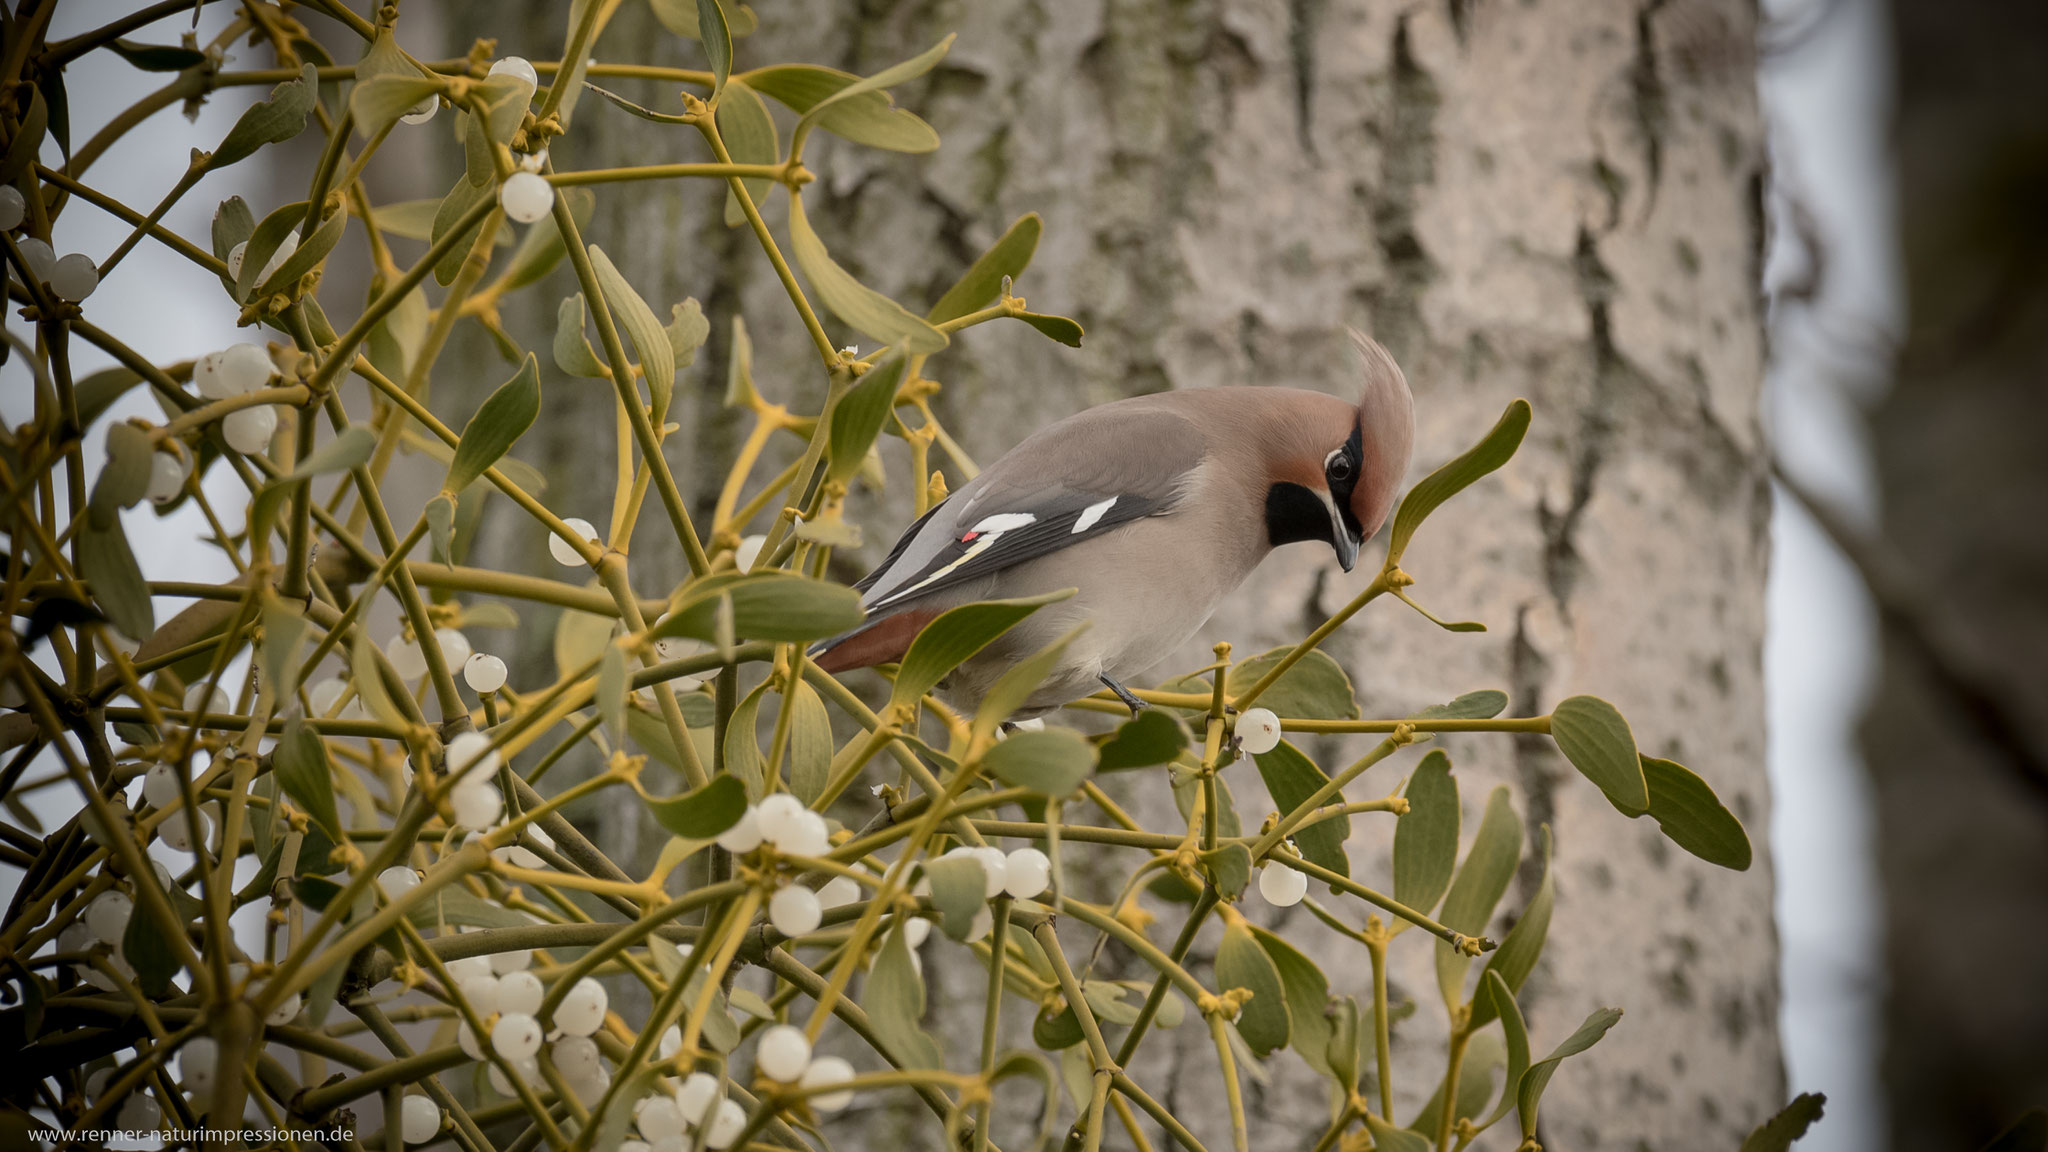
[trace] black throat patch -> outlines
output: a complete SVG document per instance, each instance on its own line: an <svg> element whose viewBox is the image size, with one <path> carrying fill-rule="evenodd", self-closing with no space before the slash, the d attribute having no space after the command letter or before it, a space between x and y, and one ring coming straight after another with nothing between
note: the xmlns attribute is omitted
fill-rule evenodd
<svg viewBox="0 0 2048 1152"><path fill-rule="evenodd" d="M1290 482L1277 482L1268 489L1265 505L1266 523L1270 545L1276 547L1291 543L1309 541L1330 542L1332 525L1329 511L1320 497L1304 486Z"/></svg>

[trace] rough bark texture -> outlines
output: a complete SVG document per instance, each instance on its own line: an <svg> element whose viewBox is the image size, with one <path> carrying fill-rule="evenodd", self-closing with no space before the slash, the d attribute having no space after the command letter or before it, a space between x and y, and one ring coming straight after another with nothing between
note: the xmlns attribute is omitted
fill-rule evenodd
<svg viewBox="0 0 2048 1152"><path fill-rule="evenodd" d="M1078 353L1008 323L970 331L932 363L942 416L983 461L1059 414L1135 392L1239 383L1288 383L1346 392L1356 373L1343 325L1376 334L1403 363L1417 393L1417 478L1474 441L1515 395L1532 400L1537 422L1517 461L1440 513L1407 557L1424 604L1490 625L1485 636L1446 635L1397 604L1376 605L1328 646L1351 672L1367 715L1398 715L1478 687L1504 687L1524 715L1580 690L1608 696L1631 718L1646 752L1680 758L1707 777L1749 828L1759 863L1744 876L1719 872L1670 848L1648 821L1626 822L1543 741L1452 739L1471 830L1490 786L1506 781L1529 824L1554 830L1560 909L1525 999L1538 1048L1554 1045L1597 1005L1626 1007L1622 1025L1559 1076L1543 1110L1547 1148L1726 1149L1777 1106L1782 1092L1759 671L1768 512L1758 440L1761 128L1754 87L1753 8L1747 1L1409 4L1385 0L914 4L874 3L768 5L740 63L809 60L869 73L958 30L955 50L934 75L899 92L946 140L934 157L900 157L820 141L811 218L844 264L875 286L921 308L1019 213L1041 212L1046 237L1018 292L1087 326ZM731 314L745 311L764 392L808 406L824 387L815 359L751 236L719 223L720 195L702 185L632 186L605 193L590 229L657 306L695 294L713 317L714 342L684 382L673 458L706 513L738 436L718 406ZM1306 546L1275 555L1182 656L1185 669L1220 638L1247 655L1295 638L1365 583ZM570 509L601 520L613 421L606 389L550 380L542 440ZM1136 1073L1214 1148L1229 1141L1214 1052L1193 1024L1162 1036ZM1443 1023L1420 934L1397 946L1396 993L1424 1004L1403 1029L1398 1115L1411 1116L1441 1072ZM697 142L587 101L555 161L566 168L698 157ZM1279 1054L1249 1094L1256 1148L1294 1147L1323 1127L1325 1094L1295 1056ZM598 55L696 66L696 53L627 3ZM930 1146L937 1133L922 1113L881 1109L837 1124L839 1147ZM1334 991L1370 997L1364 960L1300 913L1283 918L1330 974ZM903 446L890 443L890 490L857 509L872 527L858 562L877 559L908 512ZM938 1015L977 1020L980 981L933 945ZM1385 878L1390 822L1355 821L1354 869ZM644 592L663 589L659 557L676 555L649 514L634 559ZM552 55L561 20L551 4L500 50ZM453 29L521 27L498 6L473 4L448 18ZM1164 783L1141 779L1123 790L1152 819L1172 819ZM1250 823L1268 808L1248 765L1230 778ZM1414 762L1410 752L1360 782L1357 796L1383 795ZM1537 885L1533 862L1503 903L1498 939ZM1314 749L1340 765L1370 746L1357 738ZM1018 1103L1002 1137L1017 1148L1032 1106ZM531 561L542 542L524 527L508 546ZM957 1058L973 1044L946 1025Z"/></svg>
<svg viewBox="0 0 2048 1152"><path fill-rule="evenodd" d="M2042 257L2048 234L2038 210L2048 177L2048 82L2035 51L2048 33L2048 13L2036 6L1954 5L1903 0L1893 5L1899 82L1898 156L1911 325L1894 386L1873 424L1889 552L1905 561L1906 579L1880 580L1885 672L1862 733L1878 799L1880 867L1890 913L1884 1078L1897 1148L1975 1148L2028 1109L2048 1104L2048 990L2041 979L2048 920L2048 679L2040 656L2048 639L2048 540L2038 528L2048 469L2039 439L2048 404L2040 382L2048 363L2048 283Z"/></svg>

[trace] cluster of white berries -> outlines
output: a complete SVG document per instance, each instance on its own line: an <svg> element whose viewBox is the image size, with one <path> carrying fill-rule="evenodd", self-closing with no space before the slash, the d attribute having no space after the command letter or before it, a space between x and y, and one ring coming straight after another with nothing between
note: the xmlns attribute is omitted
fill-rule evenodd
<svg viewBox="0 0 2048 1152"><path fill-rule="evenodd" d="M551 1044L550 1058L575 1096L589 1104L599 1099L610 1082L593 1037L605 1020L609 996L601 983L585 976L565 992L551 1015L555 1031L546 1036L538 1017L547 989L529 968L532 953L521 949L452 961L447 967L457 993L486 1027L490 1051L503 1059L523 1083L541 1083L538 1057L544 1038ZM457 1027L457 1044L473 1060L486 1060L486 1049L466 1020ZM501 1095L516 1095L517 1089L495 1062L488 1071L492 1085Z"/></svg>
<svg viewBox="0 0 2048 1152"><path fill-rule="evenodd" d="M1233 733L1241 750L1256 755L1262 755L1275 749L1281 741L1282 728L1278 717L1268 709L1255 707L1239 713L1234 724Z"/></svg>
<svg viewBox="0 0 2048 1152"><path fill-rule="evenodd" d="M162 1123L161 1109L153 1095L147 1092L135 1091L127 1095L117 1113L114 1127L131 1132L155 1132ZM116 1066L103 1066L89 1074L84 1085L85 1097L95 1102L99 1100L117 1070ZM115 1059L123 1064L131 1052L115 1052Z"/></svg>
<svg viewBox="0 0 2048 1152"><path fill-rule="evenodd" d="M99 281L97 266L91 258L81 253L71 253L59 258L48 243L35 237L22 237L17 243L29 275L48 286L59 299L71 302L82 301L96 289ZM24 221L27 203L19 190L9 185L0 187L0 231L11 231Z"/></svg>
<svg viewBox="0 0 2048 1152"><path fill-rule="evenodd" d="M805 807L794 795L777 792L748 807L735 824L717 837L717 844L736 855L748 854L765 844L781 854L802 857L820 857L831 851L830 831L822 815ZM822 921L823 905L819 892L793 883L777 891L769 902L768 912L771 925L784 936L795 937L815 931Z"/></svg>
<svg viewBox="0 0 2048 1152"><path fill-rule="evenodd" d="M482 831L494 826L503 810L503 796L493 781L503 760L488 736L471 730L456 736L447 745L444 762L447 776L454 783L449 795L450 807L457 823L468 829Z"/></svg>
<svg viewBox="0 0 2048 1152"><path fill-rule="evenodd" d="M159 761L144 773L142 791L144 800L154 808L163 809L178 801L182 794L177 767ZM156 825L156 837L167 846L181 852L192 851L192 822L184 811L169 815ZM187 690L186 707L195 713L202 710L217 713L229 711L230 706L224 694L216 686L210 699L203 699L205 686L203 682ZM195 818L201 839L211 836L212 826L208 811L217 809L214 802L207 802L190 815ZM159 875L167 885L168 873Z"/></svg>
<svg viewBox="0 0 2048 1152"><path fill-rule="evenodd" d="M810 1041L802 1029L786 1024L777 1024L763 1031L756 1053L755 1066L758 1073L768 1079L810 1090L827 1088L851 1080L855 1074L851 1064L838 1056L815 1056ZM813 1107L820 1112L838 1112L850 1104L853 1094L850 1090L817 1093L809 1097Z"/></svg>
<svg viewBox="0 0 2048 1152"><path fill-rule="evenodd" d="M445 666L460 670L466 683L479 694L495 692L504 686L508 673L506 662L494 655L475 651L464 633L452 626L435 629L434 636ZM400 678L414 681L428 673L428 662L420 643L411 636L401 633L386 644L385 653Z"/></svg>
<svg viewBox="0 0 2048 1152"><path fill-rule="evenodd" d="M265 386L277 372L266 348L252 343L238 343L225 349L203 355L194 363L192 377L194 386L201 396L210 400L223 400L246 394ZM278 426L278 411L274 405L253 405L230 412L221 421L222 436L234 451L246 454L262 452L267 448ZM182 485L182 467L180 463L178 477Z"/></svg>

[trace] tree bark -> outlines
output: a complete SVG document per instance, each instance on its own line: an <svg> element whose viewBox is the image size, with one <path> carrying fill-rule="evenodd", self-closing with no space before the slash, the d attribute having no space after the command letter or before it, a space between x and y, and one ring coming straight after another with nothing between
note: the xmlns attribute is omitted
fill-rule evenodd
<svg viewBox="0 0 2048 1152"><path fill-rule="evenodd" d="M1351 671L1366 715L1398 716L1478 687L1506 688L1521 715L1580 691L1610 697L1631 719L1644 751L1688 762L1742 818L1759 852L1748 874L1723 873L1672 850L1648 821L1626 822L1542 740L1450 739L1471 829L1492 784L1508 782L1529 825L1554 831L1559 910L1525 1000L1537 1048L1547 1051L1598 1005L1624 1006L1624 1022L1558 1077L1543 1110L1546 1147L1730 1149L1782 1099L1760 665L1768 503L1759 435L1762 132L1755 89L1753 4L1728 0L1528 4L1359 0L906 4L761 4L762 29L739 46L741 67L793 59L871 72L959 32L947 62L897 95L944 137L937 155L910 158L817 141L811 218L843 265L915 309L929 304L1020 213L1041 212L1046 235L1018 293L1088 328L1079 352L1007 322L964 332L931 366L942 416L976 458L990 461L1037 425L1103 400L1170 388L1282 382L1348 393L1358 372L1342 330L1355 325L1388 344L1414 384L1419 437L1412 481L1476 441L1512 397L1530 398L1537 421L1517 460L1437 514L1407 557L1423 604L1490 625L1485 636L1446 635L1396 603L1375 605L1326 646ZM695 294L713 319L713 342L680 387L675 463L705 513L738 438L719 405L732 315L745 313L763 391L798 407L817 403L823 376L752 236L723 227L718 190L685 184L605 190L589 230L658 309ZM1247 655L1297 638L1365 583L1310 547L1277 553L1162 675L1202 664L1216 639ZM542 427L558 494L593 520L608 504L609 390L550 379ZM1163 1034L1135 1074L1214 1148L1229 1141L1215 1055L1201 1027ZM699 158L692 134L650 126L589 99L554 157L561 168ZM1396 994L1426 1003L1402 1032L1397 1116L1412 1117L1441 1073L1443 1026L1420 934L1397 947ZM1326 1119L1324 1091L1294 1055L1278 1055L1249 1092L1255 1147L1290 1147L1311 1140ZM699 66L695 45L664 34L637 2L622 8L597 55ZM908 517L910 483L900 442L888 442L889 490L856 503L869 535L854 561L876 561ZM1299 913L1281 919L1343 993L1370 998L1363 957ZM930 1146L930 1118L881 1109L840 1147ZM936 1014L975 1019L981 980L938 957ZM643 593L683 570L650 515L634 551ZM1358 818L1351 849L1358 873L1385 877L1392 823ZM531 43L500 48L550 56L561 35L558 5L528 5ZM459 30L521 27L501 5L468 4L449 20ZM1146 778L1123 788L1153 818L1172 819L1164 782ZM1249 824L1268 804L1247 763L1229 777ZM1532 860L1490 932L1498 940L1536 888ZM1410 752L1353 789L1383 795L1414 764ZM1360 738L1321 741L1312 751L1341 765L1370 746ZM1004 1146L1021 1147L1030 1105L1016 1104Z"/></svg>
<svg viewBox="0 0 2048 1152"><path fill-rule="evenodd" d="M2048 990L2041 978L2048 933L2048 680L2040 654L2048 634L2048 597L2040 580L2048 555L2038 513L2048 481L2039 435L2048 406L2040 381L2048 362L2048 278L2042 271L2048 231L2038 211L2048 174L2048 83L2034 50L2048 33L2048 13L2036 6L1952 5L1903 0L1892 5L1899 94L1897 144L1910 321L1893 388L1873 418L1885 540L1873 585L1882 623L1884 673L1863 727L1863 745L1876 789L1880 867L1889 913L1883 1076L1896 1148L1978 1148L2027 1109L2048 1105Z"/></svg>

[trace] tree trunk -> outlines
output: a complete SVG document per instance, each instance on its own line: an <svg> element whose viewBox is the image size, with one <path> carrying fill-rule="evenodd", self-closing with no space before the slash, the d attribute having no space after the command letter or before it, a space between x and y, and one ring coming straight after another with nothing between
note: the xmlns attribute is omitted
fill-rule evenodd
<svg viewBox="0 0 2048 1152"><path fill-rule="evenodd" d="M817 140L811 218L840 261L868 283L922 309L1020 213L1041 212L1046 236L1017 293L1088 328L1079 352L1007 322L968 331L931 364L941 416L978 460L992 460L1034 427L1093 403L1162 389L1286 382L1347 394L1358 372L1342 328L1355 325L1388 344L1415 386L1418 478L1478 439L1512 397L1530 398L1537 421L1517 460L1439 513L1407 557L1421 603L1490 625L1485 636L1446 635L1396 603L1378 603L1326 646L1352 673L1366 715L1395 717L1475 688L1504 687L1524 715L1579 691L1609 696L1631 718L1645 752L1681 758L1712 782L1758 843L1757 866L1734 876L1673 852L1648 821L1626 822L1542 740L1451 739L1471 829L1490 786L1506 781L1529 824L1553 829L1560 907L1526 996L1535 1045L1547 1051L1601 1004L1629 1012L1601 1045L1563 1070L1543 1108L1546 1147L1728 1149L1781 1101L1760 665L1768 503L1758 433L1762 152L1750 3L1724 0L1532 4L1326 0L1226 4L1152 1L760 4L762 29L739 46L740 66L793 59L868 73L959 32L946 63L897 97L932 122L946 142L937 155L910 158ZM658 308L695 294L713 319L713 341L678 391L684 433L672 456L705 513L737 441L719 404L731 316L745 312L763 391L796 406L814 405L824 386L815 357L750 234L724 228L717 189L682 183L606 189L589 230ZM1202 664L1219 638L1246 655L1297 638L1366 582L1315 549L1291 548L1273 557L1163 675ZM545 434L558 496L599 520L613 426L609 390L550 380ZM1228 1142L1216 1057L1202 1028L1190 1023L1135 1072L1213 1148ZM586 100L555 162L569 168L699 158L696 140ZM1397 1114L1410 1117L1441 1073L1443 1025L1420 935L1397 948L1396 994L1426 1003L1403 1032ZM1324 1125L1324 1092L1294 1055L1277 1055L1249 1101L1257 1148L1302 1145ZM695 45L665 34L637 2L623 7L596 54L701 67ZM900 442L887 443L888 492L855 510L870 528L856 561L876 561L908 518L910 483ZM471 3L448 17L454 29L527 28L528 41L499 48L550 56L561 37L559 5L530 5L523 25L496 4ZM1370 997L1363 957L1300 913L1284 920L1342 993ZM890 1111L840 1147L931 1146L930 1119ZM1351 849L1361 875L1385 877L1392 824L1359 819ZM939 1015L974 1014L980 980L939 960ZM677 554L649 515L634 554L643 592L660 592L654 557ZM1125 788L1151 816L1172 818L1164 783L1147 778ZM1356 797L1384 794L1413 764L1412 752L1362 781ZM1267 809L1254 773L1230 776L1250 824ZM1498 938L1536 888L1533 860L1490 933ZM1313 749L1341 764L1370 746L1356 737ZM1029 1104L1017 1104L1005 1147L1022 1147ZM667 108L673 93L619 85Z"/></svg>
<svg viewBox="0 0 2048 1152"><path fill-rule="evenodd" d="M2040 440L2048 405L2041 383L2048 361L2048 282L2042 256L2048 237L2039 209L2048 180L2048 80L2038 65L2048 14L2038 6L1956 5L1901 0L1893 5L1899 83L1898 154L1910 324L1893 389L1872 420L1888 556L1873 583L1883 622L1884 675L1863 727L1863 744L1876 788L1880 868L1890 914L1883 1075L1896 1148L1977 1148L2027 1109L2048 1105L2048 989L2041 978L2048 934L2048 679L2041 656L2048 638L2047 549L2039 512L2048 481Z"/></svg>

